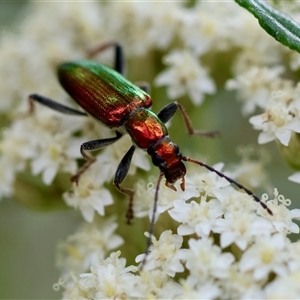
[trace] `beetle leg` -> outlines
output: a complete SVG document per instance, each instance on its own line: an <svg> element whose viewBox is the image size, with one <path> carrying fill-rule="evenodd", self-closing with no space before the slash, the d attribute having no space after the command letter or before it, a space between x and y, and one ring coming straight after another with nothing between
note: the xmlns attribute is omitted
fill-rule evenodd
<svg viewBox="0 0 300 300"><path fill-rule="evenodd" d="M172 102L167 105L160 110L157 115L160 120L164 123L167 123L174 115L178 108L178 103L176 102Z"/></svg>
<svg viewBox="0 0 300 300"><path fill-rule="evenodd" d="M124 58L123 49L119 42L113 41L108 41L110 42L102 43L88 50L88 57L94 57L94 56L110 47L114 47L115 54L114 55L114 69L118 72L123 75L124 74L125 62Z"/></svg>
<svg viewBox="0 0 300 300"><path fill-rule="evenodd" d="M193 129L191 121L182 105L175 101L165 106L157 115L162 122L165 123L169 121L173 116L177 110L178 109L179 109L182 115L189 135L199 135L209 137L213 137L217 135L219 135L219 131L215 130L211 131L202 131Z"/></svg>
<svg viewBox="0 0 300 300"><path fill-rule="evenodd" d="M118 140L122 135L122 134L117 131L116 132L116 137L105 139L89 141L82 144L80 148L80 151L83 157L86 161L86 163L79 169L75 175L71 177L71 181L76 183L77 184L82 173L84 173L86 169L90 167L90 165L96 161L96 158L87 154L85 151L90 151L97 150L106 146L110 145Z"/></svg>
<svg viewBox="0 0 300 300"><path fill-rule="evenodd" d="M129 169L133 154L135 150L135 146L133 145L127 152L123 158L122 159L117 169L114 180L114 184L119 191L129 196L129 203L126 215L127 219L127 223L130 224L130 223L133 218L133 198L134 194L133 190L126 188L120 186L127 174Z"/></svg>
<svg viewBox="0 0 300 300"><path fill-rule="evenodd" d="M27 98L29 99L30 113L33 113L34 111L34 103L37 102L54 110L65 114L75 115L82 116L87 116L87 113L83 112L77 110L61 104L53 100L37 94L32 94Z"/></svg>

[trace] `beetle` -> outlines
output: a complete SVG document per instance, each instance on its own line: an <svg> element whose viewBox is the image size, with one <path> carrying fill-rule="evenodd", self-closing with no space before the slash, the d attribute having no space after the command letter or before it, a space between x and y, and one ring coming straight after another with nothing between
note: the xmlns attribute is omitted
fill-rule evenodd
<svg viewBox="0 0 300 300"><path fill-rule="evenodd" d="M83 108L84 112L68 107L46 97L36 94L31 94L29 98L32 110L35 101L62 113L80 116L90 115L115 131L116 136L111 138L89 141L82 144L80 148L81 153L86 162L70 180L78 184L81 175L96 159L85 151L96 150L108 146L120 139L125 134L130 134L133 144L122 159L115 173L114 184L119 191L129 196L129 204L126 216L129 224L133 217L133 201L134 191L120 185L127 175L132 157L137 147L147 151L151 158L153 164L159 168L160 173L156 187L153 212L147 247L145 255L147 255L151 240L160 184L163 177L166 179L165 184L170 188L177 191L173 184L181 179L180 189L185 190L185 180L186 168L183 162L191 162L202 166L243 190L272 215L272 211L253 192L229 177L203 162L184 156L177 145L171 141L165 124L172 118L176 111L180 110L189 135L216 136L216 131L206 132L194 130L190 120L183 106L177 102L173 102L167 105L156 114L150 110L152 100L148 93L147 85L135 85L123 77L124 67L123 49L119 43L112 41L101 45L90 52L91 57L110 47L114 47L115 64L114 69L91 60L82 60L66 62L58 66L57 73L60 84L69 95Z"/></svg>

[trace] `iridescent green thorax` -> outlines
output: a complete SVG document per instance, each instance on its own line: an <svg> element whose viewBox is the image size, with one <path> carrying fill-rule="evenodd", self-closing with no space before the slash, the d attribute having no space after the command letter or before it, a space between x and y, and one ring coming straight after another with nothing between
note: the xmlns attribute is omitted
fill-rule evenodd
<svg viewBox="0 0 300 300"><path fill-rule="evenodd" d="M79 60L81 61L69 62L63 64L58 67L58 77L61 84L68 93L83 109L96 118L100 120L106 125L112 128L116 128L122 126L122 119L138 108L147 108L151 106L152 101L149 95L126 79L122 75L110 68L101 64L91 61Z"/></svg>

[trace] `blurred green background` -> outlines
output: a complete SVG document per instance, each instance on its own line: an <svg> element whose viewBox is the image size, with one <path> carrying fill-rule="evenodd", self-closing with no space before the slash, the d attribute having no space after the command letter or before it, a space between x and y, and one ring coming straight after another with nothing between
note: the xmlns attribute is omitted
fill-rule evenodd
<svg viewBox="0 0 300 300"><path fill-rule="evenodd" d="M54 267L55 255L55 246L59 240L63 240L74 231L81 219L80 215L72 210L46 213L32 211L25 208L11 199L7 199L0 202L0 299L60 299L61 293L52 291L52 285L59 280L59 271ZM188 155L196 152L209 158L208 162L212 164L221 161L227 164L232 163L238 163L240 158L236 155L237 145L257 144L257 138L258 132L253 130L247 119L241 118L239 105L233 98L232 94L220 92L217 96L207 101L200 109L192 109L193 113L191 117L196 128L202 128L205 123L205 129L220 129L222 136L214 140L190 138L184 134L178 135L178 131L170 129L171 135L180 146L183 153ZM295 171L287 167L280 155L274 142L263 146L271 153L272 161L267 167L272 182L286 198L290 198L293 202L293 206L297 206L300 186L287 180L286 178ZM14 30L14 27L22 17L22 9L26 6L26 2L0 2L0 30ZM173 122L182 122L181 116L175 116ZM154 105L154 111L158 111L160 106L157 101ZM132 62L133 69L139 65ZM55 22L54 18L48 22ZM157 99L154 92L153 99ZM132 73L129 69L129 78ZM133 70L134 76L138 73Z"/></svg>

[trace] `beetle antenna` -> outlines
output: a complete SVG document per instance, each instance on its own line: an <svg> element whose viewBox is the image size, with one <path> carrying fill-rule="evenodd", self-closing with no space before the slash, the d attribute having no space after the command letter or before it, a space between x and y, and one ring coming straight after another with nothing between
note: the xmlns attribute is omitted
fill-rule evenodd
<svg viewBox="0 0 300 300"><path fill-rule="evenodd" d="M231 178L220 172L209 165L206 164L206 163L184 156L183 155L182 160L189 162L191 162L197 164L206 168L210 171L215 173L220 177L226 179L229 183L233 184L239 188L245 191L248 195L253 197L254 200L260 204L263 208L267 210L267 212L271 215L273 215L272 211L271 211L265 203L261 201L262 200L253 193L253 192Z"/></svg>
<svg viewBox="0 0 300 300"><path fill-rule="evenodd" d="M148 235L146 248L144 257L140 265L139 269L140 273L143 269L145 265L147 258L149 254L149 250L152 243L152 238L154 229L155 217L157 209L158 195L161 181L164 175L163 171L162 173L161 171L157 181L155 192L154 200L154 204L152 214L149 231L149 235Z"/></svg>

